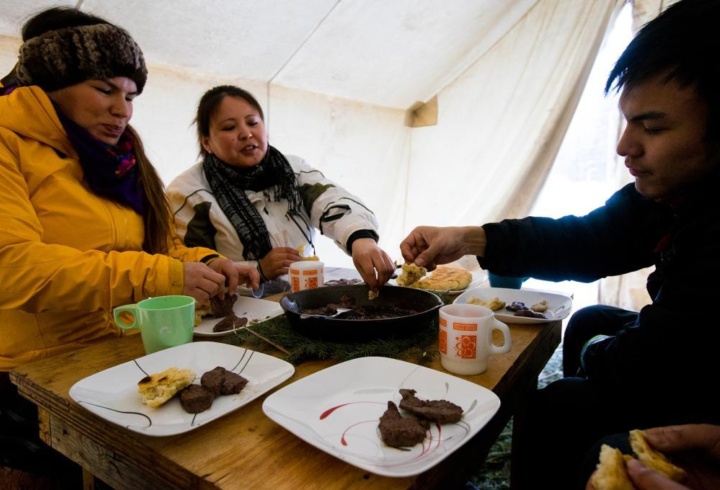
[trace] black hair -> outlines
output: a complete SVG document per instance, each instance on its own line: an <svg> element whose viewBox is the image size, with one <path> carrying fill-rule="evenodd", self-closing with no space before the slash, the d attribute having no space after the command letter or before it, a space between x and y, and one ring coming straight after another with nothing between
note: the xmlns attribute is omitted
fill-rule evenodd
<svg viewBox="0 0 720 490"><path fill-rule="evenodd" d="M720 143L720 40L720 0L681 0L669 7L657 17L643 26L619 58L610 73L605 86L605 92L634 86L656 76L664 75L664 82L673 81L681 87L693 87L699 96L706 101L709 113L706 138L708 142Z"/></svg>
<svg viewBox="0 0 720 490"><path fill-rule="evenodd" d="M239 98L244 100L257 110L262 120L264 121L264 115L261 107L259 103L251 93L243 89L233 85L220 85L206 91L200 99L194 121L196 125L199 148L199 156L204 157L207 153L203 145L203 139L209 135L210 120L217 110L223 99L227 96Z"/></svg>

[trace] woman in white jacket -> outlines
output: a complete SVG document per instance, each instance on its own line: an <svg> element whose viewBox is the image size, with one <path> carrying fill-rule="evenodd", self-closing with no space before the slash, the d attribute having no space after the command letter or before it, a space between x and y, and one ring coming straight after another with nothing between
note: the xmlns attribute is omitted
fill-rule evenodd
<svg viewBox="0 0 720 490"><path fill-rule="evenodd" d="M212 88L203 95L199 103L195 120L200 150L201 161L177 177L167 188L178 233L187 246L207 246L236 261L247 261L256 265L263 279L269 281L287 273L290 263L303 259L299 251L305 244L314 247L314 232L316 228L352 256L354 264L366 284L375 291L389 280L395 270L392 258L378 246L377 222L374 215L358 198L325 177L301 158L284 155L269 144L262 109L252 94L236 86L225 85Z"/></svg>

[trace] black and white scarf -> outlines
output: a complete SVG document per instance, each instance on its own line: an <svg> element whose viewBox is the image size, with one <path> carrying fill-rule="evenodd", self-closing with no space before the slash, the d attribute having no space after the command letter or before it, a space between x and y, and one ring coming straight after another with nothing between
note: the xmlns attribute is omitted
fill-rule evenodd
<svg viewBox="0 0 720 490"><path fill-rule="evenodd" d="M249 168L237 167L225 163L212 154L208 154L203 161L203 170L219 205L235 229L243 245L243 255L246 260L258 260L264 257L272 248L268 231L262 216L248 198L245 191L263 192L266 199L278 202L286 200L288 204L287 216L299 215L303 203L297 187L297 182L292 168L283 154L269 145L265 157L258 165Z"/></svg>

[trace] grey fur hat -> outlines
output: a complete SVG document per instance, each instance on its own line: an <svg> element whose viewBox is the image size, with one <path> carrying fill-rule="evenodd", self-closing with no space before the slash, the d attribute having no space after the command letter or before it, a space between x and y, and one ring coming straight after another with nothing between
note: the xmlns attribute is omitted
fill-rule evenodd
<svg viewBox="0 0 720 490"><path fill-rule="evenodd" d="M19 86L36 85L48 92L77 84L89 79L98 79L103 80L116 77L126 77L132 79L137 85L138 94L142 92L147 78L147 70L142 51L127 31L111 24L97 24L65 28L50 31L26 41L20 48L17 70L17 78Z"/></svg>

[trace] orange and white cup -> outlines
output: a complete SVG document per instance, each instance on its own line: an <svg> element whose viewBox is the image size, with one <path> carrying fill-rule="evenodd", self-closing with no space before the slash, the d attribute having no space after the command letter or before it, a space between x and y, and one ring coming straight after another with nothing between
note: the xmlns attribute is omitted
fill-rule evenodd
<svg viewBox="0 0 720 490"><path fill-rule="evenodd" d="M447 371L462 375L475 375L486 371L490 355L509 352L511 348L511 339L509 327L496 319L492 310L482 306L470 304L450 304L440 307L439 312L439 348L441 356L441 364ZM503 338L503 345L497 345L493 343L493 330L501 331Z"/></svg>
<svg viewBox="0 0 720 490"><path fill-rule="evenodd" d="M291 264L289 268L289 280L292 292L296 292L321 287L324 285L324 264L320 261L299 261Z"/></svg>

